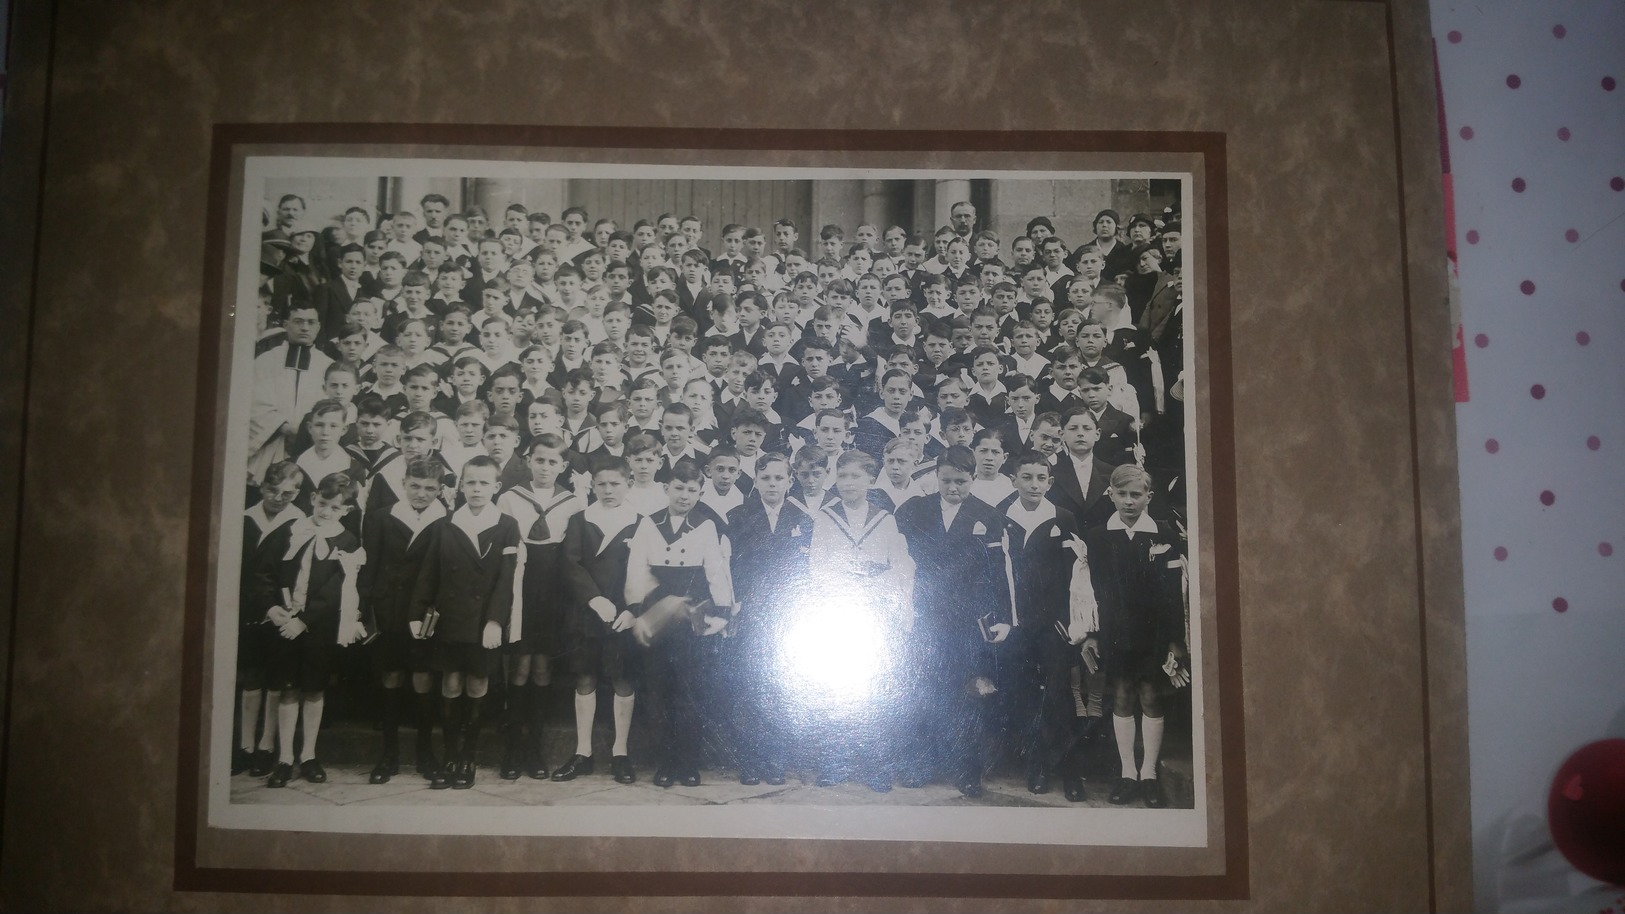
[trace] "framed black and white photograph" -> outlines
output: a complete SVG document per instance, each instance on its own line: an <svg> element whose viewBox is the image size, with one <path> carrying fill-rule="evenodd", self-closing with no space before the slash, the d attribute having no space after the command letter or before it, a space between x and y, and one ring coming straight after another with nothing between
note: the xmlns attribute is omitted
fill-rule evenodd
<svg viewBox="0 0 1625 914"><path fill-rule="evenodd" d="M1077 848L1083 874L1129 874L1122 849L1184 849L1170 872L1222 874L1237 832L1240 755L1220 711L1240 686L1234 629L1221 633L1217 556L1225 549L1214 484L1213 367L1208 176L1201 156L1056 148L1053 140L1030 151L647 148L644 142L459 146L251 143L216 152L218 339L206 320L200 453L214 468L194 521L195 697L199 831L236 847L254 833L855 842L885 857L913 844Z"/></svg>

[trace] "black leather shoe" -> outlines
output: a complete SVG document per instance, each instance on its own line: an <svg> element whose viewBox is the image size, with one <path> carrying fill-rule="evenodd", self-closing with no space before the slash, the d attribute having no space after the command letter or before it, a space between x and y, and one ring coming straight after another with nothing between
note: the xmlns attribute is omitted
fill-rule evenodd
<svg viewBox="0 0 1625 914"><path fill-rule="evenodd" d="M1167 806L1167 799L1158 779L1152 778L1139 781L1139 792L1147 808L1159 809Z"/></svg>
<svg viewBox="0 0 1625 914"><path fill-rule="evenodd" d="M1139 782L1132 778L1119 778L1108 798L1109 802L1114 805L1126 805L1134 801L1138 794Z"/></svg>
<svg viewBox="0 0 1625 914"><path fill-rule="evenodd" d="M452 787L452 775L456 764L448 761L442 765L435 767L429 775L431 790L443 790Z"/></svg>
<svg viewBox="0 0 1625 914"><path fill-rule="evenodd" d="M551 774L551 781L562 782L573 780L577 777L592 774L594 770L593 759L589 756L575 754L562 766Z"/></svg>
<svg viewBox="0 0 1625 914"><path fill-rule="evenodd" d="M271 774L277 765L274 753L270 750L255 750L251 755L248 773L254 777L265 777Z"/></svg>
<svg viewBox="0 0 1625 914"><path fill-rule="evenodd" d="M783 786L786 782L785 770L782 764L774 763L770 763L765 769L763 773L763 781L769 785L778 786Z"/></svg>
<svg viewBox="0 0 1625 914"><path fill-rule="evenodd" d="M979 775L971 774L960 779L956 786L962 796L972 799L980 798L985 792Z"/></svg>
<svg viewBox="0 0 1625 914"><path fill-rule="evenodd" d="M633 784L636 779L635 772L629 757L625 755L616 755L611 758L611 773L616 782L622 784Z"/></svg>
<svg viewBox="0 0 1625 914"><path fill-rule="evenodd" d="M531 750L526 754L523 767L524 774L531 779L542 780L550 780L551 773L538 746L533 746Z"/></svg>
<svg viewBox="0 0 1625 914"><path fill-rule="evenodd" d="M1083 779L1076 775L1063 775L1062 779L1064 795L1069 802L1085 802L1086 794Z"/></svg>
<svg viewBox="0 0 1625 914"><path fill-rule="evenodd" d="M475 764L471 761L463 761L458 763L451 779L451 788L461 790L471 788L475 781Z"/></svg>
<svg viewBox="0 0 1625 914"><path fill-rule="evenodd" d="M325 783L328 779L325 770L319 761L315 759L309 759L302 762L300 766L301 777L312 783Z"/></svg>
<svg viewBox="0 0 1625 914"><path fill-rule="evenodd" d="M269 776L266 784L267 788L284 788L294 777L293 765L285 763L277 763Z"/></svg>
<svg viewBox="0 0 1625 914"><path fill-rule="evenodd" d="M499 776L502 780L511 781L517 780L522 775L522 769L518 747L510 746L504 752L499 770Z"/></svg>
<svg viewBox="0 0 1625 914"><path fill-rule="evenodd" d="M762 779L759 771L754 767L742 767L739 776L739 784L747 786L755 786L760 784Z"/></svg>
<svg viewBox="0 0 1625 914"><path fill-rule="evenodd" d="M1040 795L1048 793L1050 788L1050 781L1048 773L1039 765L1028 769L1027 778L1027 788L1031 794Z"/></svg>
<svg viewBox="0 0 1625 914"><path fill-rule="evenodd" d="M386 753L374 767L369 776L369 784L381 784L388 783L392 777L399 773L399 763L398 756L393 753Z"/></svg>
<svg viewBox="0 0 1625 914"><path fill-rule="evenodd" d="M656 771L652 779L653 786L664 788L669 788L673 784L675 779L671 770L665 767L657 767Z"/></svg>
<svg viewBox="0 0 1625 914"><path fill-rule="evenodd" d="M251 766L251 757L252 753L248 750L237 748L232 751L231 772L232 776L240 775L248 772Z"/></svg>
<svg viewBox="0 0 1625 914"><path fill-rule="evenodd" d="M678 782L683 786L688 787L698 787L702 784L700 773L697 768L688 768L681 776Z"/></svg>

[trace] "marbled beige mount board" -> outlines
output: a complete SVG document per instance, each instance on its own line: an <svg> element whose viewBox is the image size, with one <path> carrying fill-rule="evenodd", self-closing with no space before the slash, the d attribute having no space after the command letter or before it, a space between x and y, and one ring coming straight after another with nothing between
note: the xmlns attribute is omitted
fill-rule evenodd
<svg viewBox="0 0 1625 914"><path fill-rule="evenodd" d="M14 909L695 909L1388 910L1468 907L1464 669L1435 111L1423 4L1300 0L1274 3L925 4L643 3L431 5L284 3L20 4L8 140L40 142L44 169L6 171L7 190L36 187L39 218L5 215L8 237L39 239L26 305L32 328L6 767L2 889ZM1138 849L836 842L438 837L291 833L221 834L202 820L197 697L202 694L200 595L209 570L189 550L215 517L208 486L219 442L194 434L216 407L220 315L203 312L222 287L231 168L259 142L411 157L451 146L588 149L642 133L635 147L728 152L767 164L826 164L831 151L879 157L917 151L909 164L1158 169L1196 174L1206 221L1208 405L1207 495L1230 494L1211 514L1217 638L1232 630L1235 653L1221 656L1222 813L1208 849ZM936 131L901 144L868 131Z"/></svg>

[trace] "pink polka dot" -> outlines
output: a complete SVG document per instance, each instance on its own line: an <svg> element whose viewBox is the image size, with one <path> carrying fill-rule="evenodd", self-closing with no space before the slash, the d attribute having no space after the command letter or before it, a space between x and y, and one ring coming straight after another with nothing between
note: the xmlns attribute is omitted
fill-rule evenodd
<svg viewBox="0 0 1625 914"><path fill-rule="evenodd" d="M1519 76L1515 74L1511 74L1506 77L1506 85L1511 89L1518 89L1521 84L1521 80Z"/></svg>
<svg viewBox="0 0 1625 914"><path fill-rule="evenodd" d="M1486 348L1489 344L1490 340L1486 334L1481 333L1476 335L1474 339L1475 345L1479 348Z"/></svg>
<svg viewBox="0 0 1625 914"><path fill-rule="evenodd" d="M1613 553L1613 547L1611 543L1605 541L1600 543L1597 548L1598 553L1604 557L1610 557Z"/></svg>
<svg viewBox="0 0 1625 914"><path fill-rule="evenodd" d="M1590 341L1590 335L1585 331L1579 331L1576 335L1576 341L1579 345L1584 346L1588 345Z"/></svg>
<svg viewBox="0 0 1625 914"><path fill-rule="evenodd" d="M1616 80L1611 76L1605 76L1601 81L1602 88L1606 91L1612 92L1616 87Z"/></svg>
<svg viewBox="0 0 1625 914"><path fill-rule="evenodd" d="M1555 502L1555 494L1550 490L1545 490L1540 493L1539 499L1542 504L1546 506L1552 506Z"/></svg>
<svg viewBox="0 0 1625 914"><path fill-rule="evenodd" d="M1625 190L1625 177L1615 176L1610 180L1609 185L1611 189L1617 192Z"/></svg>
<svg viewBox="0 0 1625 914"><path fill-rule="evenodd" d="M1601 442L1598 436L1593 435L1587 438L1586 445L1589 450L1595 451L1599 450L1601 446Z"/></svg>
<svg viewBox="0 0 1625 914"><path fill-rule="evenodd" d="M1466 239L1469 244L1476 244L1479 242L1480 236L1476 230L1469 230L1466 234Z"/></svg>
<svg viewBox="0 0 1625 914"><path fill-rule="evenodd" d="M1566 127L1562 127L1557 131L1557 135L1560 140L1565 142L1569 140L1571 136L1570 130Z"/></svg>
<svg viewBox="0 0 1625 914"><path fill-rule="evenodd" d="M1448 42L1454 44L1460 43L1462 39L1462 35L1459 31L1453 30L1448 32L1447 37Z"/></svg>
<svg viewBox="0 0 1625 914"><path fill-rule="evenodd" d="M1493 438L1489 438L1485 444L1485 448L1488 453L1494 454L1499 451L1499 442Z"/></svg>
<svg viewBox="0 0 1625 914"><path fill-rule="evenodd" d="M1474 130L1469 126L1463 126L1458 133L1463 140L1471 140L1474 135Z"/></svg>
<svg viewBox="0 0 1625 914"><path fill-rule="evenodd" d="M1530 389L1530 393L1533 398L1538 400L1544 398L1546 394L1546 388L1540 384L1535 384Z"/></svg>
<svg viewBox="0 0 1625 914"><path fill-rule="evenodd" d="M1576 243L1579 239L1579 234L1576 229L1570 228L1564 232L1565 241L1566 240L1571 243Z"/></svg>
<svg viewBox="0 0 1625 914"><path fill-rule="evenodd" d="M1508 550L1503 546L1497 546L1493 552L1494 558L1498 561L1505 561L1508 557Z"/></svg>
<svg viewBox="0 0 1625 914"><path fill-rule="evenodd" d="M1523 193L1527 186L1525 180L1519 177L1513 179L1511 186L1514 191L1518 193Z"/></svg>
<svg viewBox="0 0 1625 914"><path fill-rule="evenodd" d="M1565 26L1558 24L1553 27L1552 32L1555 38L1561 39L1565 37L1566 33Z"/></svg>
<svg viewBox="0 0 1625 914"><path fill-rule="evenodd" d="M1535 284L1529 280L1525 280L1521 282L1519 287L1521 292L1525 295L1532 295L1536 289Z"/></svg>
<svg viewBox="0 0 1625 914"><path fill-rule="evenodd" d="M1560 613L1566 612L1569 607L1568 601L1562 597L1558 597L1553 600L1551 605L1554 610Z"/></svg>

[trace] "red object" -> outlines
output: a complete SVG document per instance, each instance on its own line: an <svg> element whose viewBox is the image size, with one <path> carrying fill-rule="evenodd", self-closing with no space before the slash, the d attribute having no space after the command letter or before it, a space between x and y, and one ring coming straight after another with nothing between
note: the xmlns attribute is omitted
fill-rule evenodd
<svg viewBox="0 0 1625 914"><path fill-rule="evenodd" d="M1575 868L1594 878L1617 885L1625 885L1625 739L1608 739L1586 745L1570 756L1559 769L1552 783L1548 803L1548 823L1556 846Z"/></svg>

